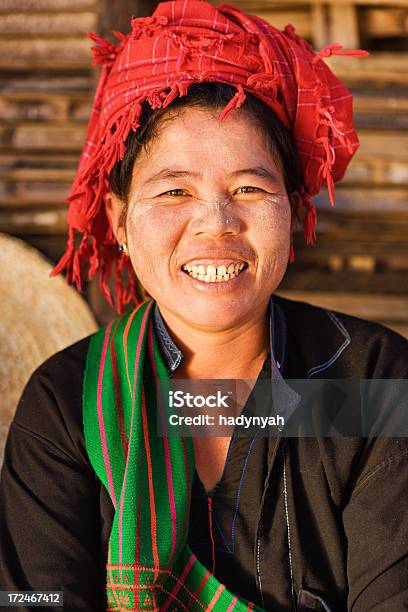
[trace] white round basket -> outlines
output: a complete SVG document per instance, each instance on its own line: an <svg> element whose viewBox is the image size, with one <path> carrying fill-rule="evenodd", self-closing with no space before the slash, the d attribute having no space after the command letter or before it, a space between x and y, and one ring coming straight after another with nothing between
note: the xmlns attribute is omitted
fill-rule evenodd
<svg viewBox="0 0 408 612"><path fill-rule="evenodd" d="M97 325L88 305L75 289L69 287L62 276L54 277L49 276L52 266L37 250L18 239L0 233L0 467L3 460L4 446L9 425L24 387L34 369L51 355L93 332L97 329Z"/></svg>

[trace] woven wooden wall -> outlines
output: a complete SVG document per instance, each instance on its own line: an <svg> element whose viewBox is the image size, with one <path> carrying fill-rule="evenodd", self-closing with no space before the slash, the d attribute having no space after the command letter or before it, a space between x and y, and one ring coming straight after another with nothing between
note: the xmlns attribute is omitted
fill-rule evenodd
<svg viewBox="0 0 408 612"><path fill-rule="evenodd" d="M370 58L331 58L328 62L354 93L356 122L362 144L343 182L336 187L336 210L330 209L325 192L316 200L319 207L318 245L313 248L305 247L300 231L295 241L296 263L291 265L282 287L286 294L385 322L408 335L408 216L407 197L408 175L408 0L360 0L354 1L236 0L235 4L262 16L279 28L291 22L316 50L329 42L340 42L347 48L364 48L370 51ZM91 96L95 83L95 72L90 63L90 44L85 32L93 30L105 35L108 29L124 29L132 15L148 14L157 3L153 1L107 0L1 0L0 12L0 231L23 237L55 261L62 252L65 242L65 199L74 174L90 108ZM101 322L113 314L103 306L94 287L90 287L88 297Z"/></svg>
<svg viewBox="0 0 408 612"><path fill-rule="evenodd" d="M97 0L3 0L0 4L0 114L1 118L0 137L0 230L22 237L39 248L54 260L61 252L65 243L66 221L66 207L64 203L74 174L90 108L90 99L94 84L89 51L90 45L85 33L97 29Z"/></svg>

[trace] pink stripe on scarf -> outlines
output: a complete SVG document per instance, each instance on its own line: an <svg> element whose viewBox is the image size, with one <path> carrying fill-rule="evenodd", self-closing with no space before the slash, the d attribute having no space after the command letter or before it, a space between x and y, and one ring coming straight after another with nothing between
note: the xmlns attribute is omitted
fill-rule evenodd
<svg viewBox="0 0 408 612"><path fill-rule="evenodd" d="M118 526L119 548L119 564L122 566L122 559L123 549L122 551L123 539L123 512L126 487L127 474L129 465L129 457L130 453L128 451L121 494ZM139 367L141 347L145 331L148 316L153 305L153 300L147 307L144 313L140 329L136 351L134 375L134 390L136 387L136 381ZM128 446L130 449L132 440L135 402L135 392L132 395L132 408L131 423ZM132 313L130 320L132 320L137 311L140 307ZM122 567L120 568L120 577L122 581ZM127 348L126 350L126 360L127 358ZM127 343L124 341L125 347ZM128 324L127 326L126 325L128 331Z"/></svg>
<svg viewBox="0 0 408 612"><path fill-rule="evenodd" d="M107 350L109 342L110 334L113 322L111 322L107 327L105 333L98 378L97 395L97 406L98 418L100 433L103 457L108 480L108 484L110 495L116 511L117 503L114 487L112 472L107 444L105 427L103 413L102 400L103 378L104 369L106 361Z"/></svg>
<svg viewBox="0 0 408 612"><path fill-rule="evenodd" d="M119 424L121 439L124 456L127 457L128 445L125 429L123 413L123 408L121 398L119 375L117 364L116 350L114 341L119 321L117 320L112 336L110 343L110 351L112 367L112 371L114 380L115 398L116 400L117 416Z"/></svg>

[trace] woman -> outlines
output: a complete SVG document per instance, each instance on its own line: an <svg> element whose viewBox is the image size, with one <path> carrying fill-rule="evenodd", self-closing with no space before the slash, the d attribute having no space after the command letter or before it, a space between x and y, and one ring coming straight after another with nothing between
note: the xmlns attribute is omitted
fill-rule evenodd
<svg viewBox="0 0 408 612"><path fill-rule="evenodd" d="M282 279L291 254L291 228L303 212L306 240L313 243L316 214L310 199L326 181L333 200L333 181L341 178L358 144L351 117L351 95L320 60L332 52L349 54L334 44L316 56L288 25L283 33L227 4L216 8L204 2L175 1L160 4L151 18L132 20L132 31L116 47L96 38L95 57L103 66L87 137L70 201L68 250L54 272L66 270L68 279L81 287L86 262L90 278L99 271L101 291L112 302L108 281L114 265L117 310L133 299L139 306L91 336L53 356L34 373L26 387L10 431L2 477L1 590L62 590L66 610L171 610L402 610L408 605L407 562L407 444L404 438L287 437L284 430L269 435L202 437L159 435L159 425L167 429L163 385L174 379L250 379L279 381L280 395L273 400L287 421L295 415L299 394L285 379L407 378L407 341L381 326L273 296ZM139 288L152 298L140 303ZM79 245L74 232L83 233Z"/></svg>

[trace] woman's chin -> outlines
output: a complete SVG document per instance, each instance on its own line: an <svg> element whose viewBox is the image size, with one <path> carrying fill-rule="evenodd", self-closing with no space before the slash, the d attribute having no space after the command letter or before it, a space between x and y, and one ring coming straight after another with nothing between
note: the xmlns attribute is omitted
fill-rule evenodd
<svg viewBox="0 0 408 612"><path fill-rule="evenodd" d="M245 312L236 313L220 312L216 313L206 313L204 312L199 314L193 319L191 318L191 314L185 316L184 319L188 324L190 328L199 331L211 333L216 332L220 333L224 331L231 330L243 323L245 316Z"/></svg>
<svg viewBox="0 0 408 612"><path fill-rule="evenodd" d="M190 296L182 303L175 304L174 310L180 318L186 322L192 328L210 332L231 329L240 325L247 320L250 320L253 315L253 302L249 295L245 297L242 293L238 296L222 297L217 298L211 295L203 295L198 298Z"/></svg>

